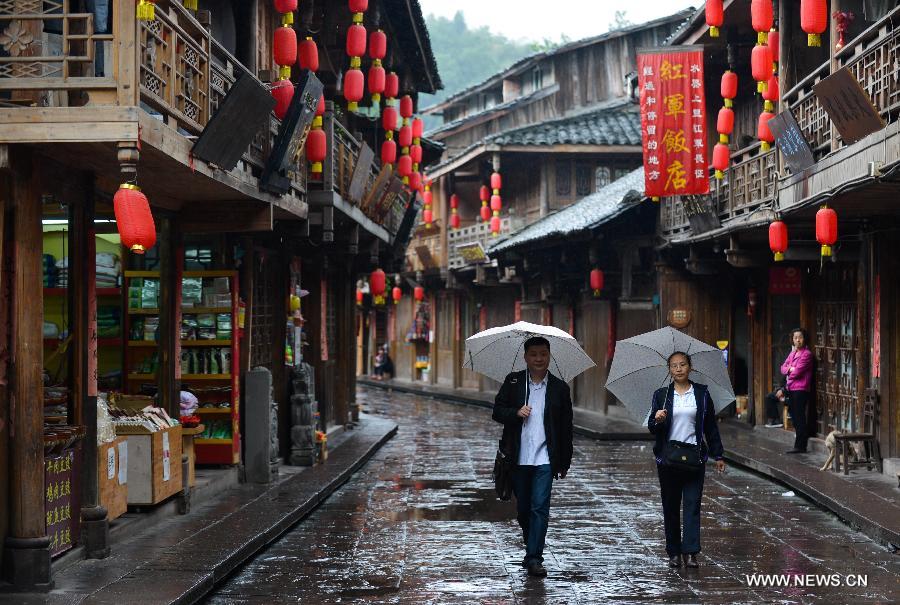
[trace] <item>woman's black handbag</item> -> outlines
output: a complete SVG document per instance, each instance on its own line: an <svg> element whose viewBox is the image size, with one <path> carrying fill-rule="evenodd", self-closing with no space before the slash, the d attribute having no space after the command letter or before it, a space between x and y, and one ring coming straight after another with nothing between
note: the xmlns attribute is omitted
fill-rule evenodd
<svg viewBox="0 0 900 605"><path fill-rule="evenodd" d="M700 446L673 440L665 442L663 453L663 460L666 465L682 470L693 471L699 470L703 467Z"/></svg>
<svg viewBox="0 0 900 605"><path fill-rule="evenodd" d="M498 498L503 501L507 501L511 499L513 490L513 466L508 456L503 452L502 447L498 447L492 477L495 484L495 490Z"/></svg>

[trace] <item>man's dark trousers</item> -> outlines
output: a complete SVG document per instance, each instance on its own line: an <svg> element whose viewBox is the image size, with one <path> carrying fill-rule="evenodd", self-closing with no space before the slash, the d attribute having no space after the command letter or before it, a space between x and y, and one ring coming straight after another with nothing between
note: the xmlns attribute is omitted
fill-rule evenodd
<svg viewBox="0 0 900 605"><path fill-rule="evenodd" d="M682 554L697 554L700 550L700 507L705 476L704 469L696 471L686 471L662 465L657 466L661 490L667 553L670 557ZM682 500L683 502L683 524L684 534L682 540Z"/></svg>
<svg viewBox="0 0 900 605"><path fill-rule="evenodd" d="M550 464L538 465L540 466L526 465L517 466L513 474L513 487L517 503L517 518L523 533L523 538L526 544L525 566L533 562L542 563L546 534L548 529L550 500L553 477Z"/></svg>

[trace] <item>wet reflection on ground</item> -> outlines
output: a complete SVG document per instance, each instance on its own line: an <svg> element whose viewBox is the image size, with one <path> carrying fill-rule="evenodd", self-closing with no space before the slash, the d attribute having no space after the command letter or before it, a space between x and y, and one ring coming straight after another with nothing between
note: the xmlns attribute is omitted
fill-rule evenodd
<svg viewBox="0 0 900 605"><path fill-rule="evenodd" d="M360 399L370 410L398 421L401 431L364 469L314 513L223 584L207 601L214 604L263 603L416 603L504 604L511 603L877 603L900 603L900 559L801 498L783 496L785 488L734 468L724 477L707 476L704 498L701 570L670 570L665 565L658 484L648 443L600 443L578 437L572 473L554 486L546 561L550 576L542 581L528 578L519 564L524 552L512 505L495 499L490 476L500 428L485 410L456 406L410 395L363 391ZM807 586L764 587L749 587L746 574L800 574ZM867 587L845 585L850 574L867 576Z"/></svg>

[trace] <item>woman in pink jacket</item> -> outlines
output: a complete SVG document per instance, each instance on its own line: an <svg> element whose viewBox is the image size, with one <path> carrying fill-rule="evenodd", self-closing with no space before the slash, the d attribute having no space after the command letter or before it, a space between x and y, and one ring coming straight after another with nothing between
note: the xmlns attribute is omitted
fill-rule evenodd
<svg viewBox="0 0 900 605"><path fill-rule="evenodd" d="M807 405L809 401L813 383L813 366L814 358L812 353L806 345L807 338L805 330L798 328L792 331L790 335L792 346L792 350L781 367L781 372L786 378L789 411L795 430L795 437L794 448L786 453L805 453L807 449L808 434L807 421Z"/></svg>

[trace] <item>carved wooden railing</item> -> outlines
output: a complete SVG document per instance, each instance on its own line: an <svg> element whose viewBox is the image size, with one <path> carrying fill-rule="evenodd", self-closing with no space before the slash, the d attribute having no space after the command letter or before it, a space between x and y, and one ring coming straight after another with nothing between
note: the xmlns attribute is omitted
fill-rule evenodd
<svg viewBox="0 0 900 605"><path fill-rule="evenodd" d="M491 246L497 241L497 237L492 235L489 223L478 221L473 225L457 229L453 229L448 232L448 261L447 265L449 269L461 269L469 264L458 251L457 246L476 242L480 242L483 248L487 252ZM505 235L511 233L511 221L509 217L502 217L500 235Z"/></svg>

